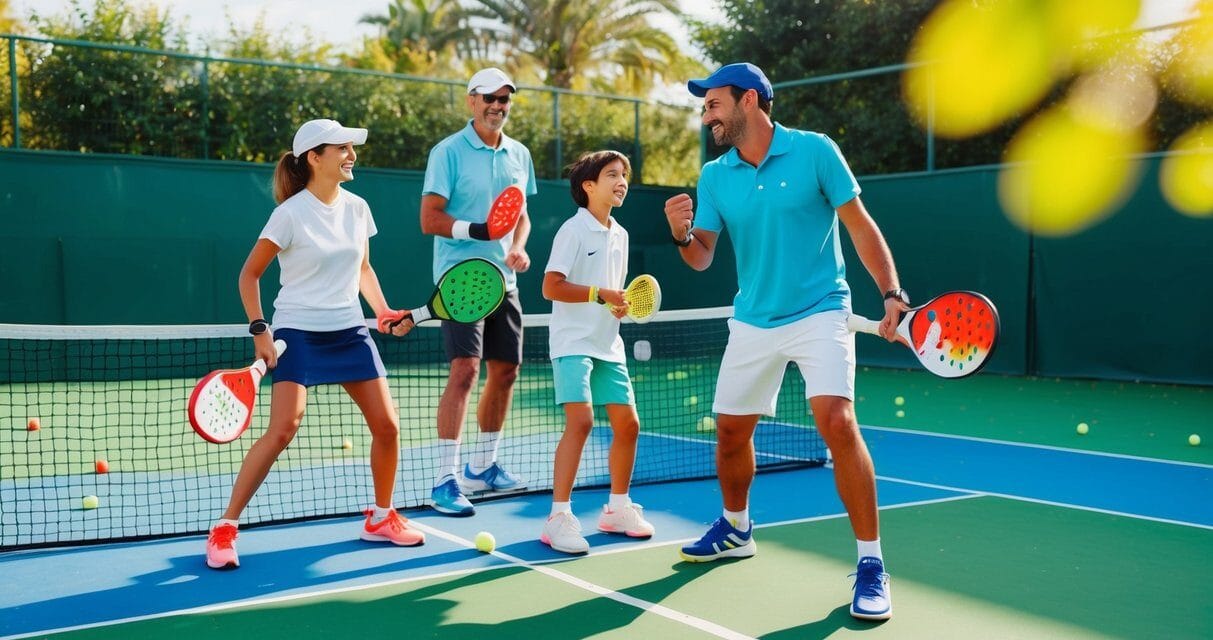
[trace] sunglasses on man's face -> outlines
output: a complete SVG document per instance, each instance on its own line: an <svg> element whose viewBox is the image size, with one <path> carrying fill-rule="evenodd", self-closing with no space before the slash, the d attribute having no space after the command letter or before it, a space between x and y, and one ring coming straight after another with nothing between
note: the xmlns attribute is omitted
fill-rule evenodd
<svg viewBox="0 0 1213 640"><path fill-rule="evenodd" d="M481 96L486 104L492 104L496 102L504 105L509 103L511 99L511 94L507 94L498 96L490 94L482 94Z"/></svg>

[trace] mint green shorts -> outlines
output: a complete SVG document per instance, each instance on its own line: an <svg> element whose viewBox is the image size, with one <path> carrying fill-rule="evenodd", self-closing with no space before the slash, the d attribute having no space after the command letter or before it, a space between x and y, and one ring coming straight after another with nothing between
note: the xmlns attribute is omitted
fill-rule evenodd
<svg viewBox="0 0 1213 640"><path fill-rule="evenodd" d="M568 403L615 404L635 405L634 394L625 363L610 362L586 356L565 356L552 359L556 403L562 405Z"/></svg>

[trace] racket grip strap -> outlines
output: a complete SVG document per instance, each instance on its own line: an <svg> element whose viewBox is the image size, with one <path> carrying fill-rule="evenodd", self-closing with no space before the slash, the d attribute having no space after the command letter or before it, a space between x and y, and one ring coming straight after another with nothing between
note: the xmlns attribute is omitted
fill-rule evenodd
<svg viewBox="0 0 1213 640"><path fill-rule="evenodd" d="M422 307L411 310L408 312L412 317L414 324L418 324L434 318L434 317L427 307Z"/></svg>

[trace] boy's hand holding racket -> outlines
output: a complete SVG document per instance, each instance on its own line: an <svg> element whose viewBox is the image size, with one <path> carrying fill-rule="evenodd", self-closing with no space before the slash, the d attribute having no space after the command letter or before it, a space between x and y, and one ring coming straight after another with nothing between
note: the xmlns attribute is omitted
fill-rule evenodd
<svg viewBox="0 0 1213 640"><path fill-rule="evenodd" d="M598 297L605 302L608 310L615 318L621 319L627 315L630 306L626 298L624 290L606 289L598 289Z"/></svg>

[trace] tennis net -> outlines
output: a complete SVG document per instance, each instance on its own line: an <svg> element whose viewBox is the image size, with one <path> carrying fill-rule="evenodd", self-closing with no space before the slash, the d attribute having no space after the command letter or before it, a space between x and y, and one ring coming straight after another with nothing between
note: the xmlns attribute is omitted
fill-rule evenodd
<svg viewBox="0 0 1213 640"><path fill-rule="evenodd" d="M214 369L244 367L252 357L251 343L244 325L101 327L0 325L0 550L205 532L226 506L232 483L248 448L264 432L269 412L268 375L250 432L227 445L210 444L193 433L186 415L186 403L197 380ZM731 308L662 312L651 323L622 325L641 424L634 485L714 476L715 428L711 406ZM242 526L358 513L373 501L368 456L370 435L358 409L338 385L310 388L304 424L242 516ZM401 462L394 500L398 508L425 506L437 472L436 410L448 373L438 328L424 324L403 338L376 335L400 417ZM563 431L565 414L554 402L546 315L525 316L524 359L499 451L500 463L526 480L528 492L551 490L553 453ZM788 369L776 416L762 419L754 437L759 469L823 465L827 453L811 421L799 375ZM611 434L603 407L596 407L595 427L587 442L577 480L578 488L609 486L607 455ZM464 433L464 460L478 433L474 418L479 389L473 392ZM84 496L97 496L96 508L84 508ZM97 460L105 460L108 472L98 471Z"/></svg>

